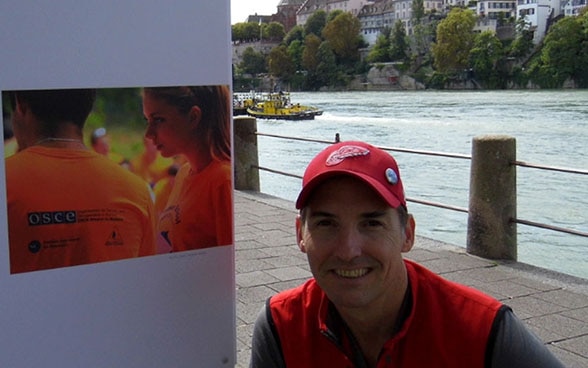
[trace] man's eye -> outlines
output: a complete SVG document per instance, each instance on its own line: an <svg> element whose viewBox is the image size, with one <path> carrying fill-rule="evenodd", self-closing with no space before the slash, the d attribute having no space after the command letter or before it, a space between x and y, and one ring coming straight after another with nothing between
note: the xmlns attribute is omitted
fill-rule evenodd
<svg viewBox="0 0 588 368"><path fill-rule="evenodd" d="M366 221L366 226L371 227L378 227L383 226L382 222L377 220L370 220Z"/></svg>
<svg viewBox="0 0 588 368"><path fill-rule="evenodd" d="M332 220L327 219L323 219L315 222L315 227L324 227L331 226L333 224Z"/></svg>

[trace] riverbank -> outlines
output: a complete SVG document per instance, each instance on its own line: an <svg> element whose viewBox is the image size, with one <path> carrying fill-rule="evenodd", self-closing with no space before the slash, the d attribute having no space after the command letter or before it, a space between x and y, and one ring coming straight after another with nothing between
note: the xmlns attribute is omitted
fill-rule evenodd
<svg viewBox="0 0 588 368"><path fill-rule="evenodd" d="M550 350L570 368L588 366L588 280L574 277L519 263L505 263L490 261L466 254L463 248L418 236L414 248L406 257L422 264L448 279L478 288L512 307L515 312L548 346ZM237 300L237 368L248 368L251 350L251 336L254 322L258 312L267 298L275 293L298 285L311 276L305 255L298 250L295 237L294 222L296 214L293 202L260 193L235 191L235 249Z"/></svg>

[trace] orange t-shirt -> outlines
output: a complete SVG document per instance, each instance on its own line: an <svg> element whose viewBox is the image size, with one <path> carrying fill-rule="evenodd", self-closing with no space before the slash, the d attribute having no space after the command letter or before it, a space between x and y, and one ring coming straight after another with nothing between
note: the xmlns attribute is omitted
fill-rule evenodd
<svg viewBox="0 0 588 368"><path fill-rule="evenodd" d="M155 254L155 240L153 202L148 185L139 178L107 158L89 150L74 150L33 146L6 159L7 205L8 214L11 273L15 273L108 261Z"/></svg>
<svg viewBox="0 0 588 368"><path fill-rule="evenodd" d="M229 161L214 161L199 173L192 173L189 164L183 165L175 178L175 183L165 209L159 216L158 229L158 249L167 246L172 252L233 244L232 168Z"/></svg>

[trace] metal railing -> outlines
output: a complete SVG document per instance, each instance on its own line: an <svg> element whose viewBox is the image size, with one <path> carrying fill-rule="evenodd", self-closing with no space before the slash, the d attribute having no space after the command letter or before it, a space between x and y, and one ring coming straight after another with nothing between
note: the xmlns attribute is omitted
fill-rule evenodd
<svg viewBox="0 0 588 368"><path fill-rule="evenodd" d="M517 185L516 177L518 167L525 167L533 169L555 171L578 175L588 175L588 171L576 169L547 166L518 161L516 155L516 140L512 137L502 135L473 137L471 156L460 154L380 146L382 150L455 159L470 161L470 179L468 209L443 203L408 197L406 201L458 212L467 213L467 237L466 252L489 259L517 260L517 224L588 238L588 232L556 226L535 221L517 218ZM266 137L285 140L332 144L341 141L338 133L334 140L330 140L269 134L257 131L256 119L252 117L239 117L234 119L234 135L235 189L260 191L260 171L301 179L301 175L259 165L258 137Z"/></svg>
<svg viewBox="0 0 588 368"><path fill-rule="evenodd" d="M588 232L528 220L516 218L510 218L511 222L523 225L579 236L588 237ZM471 160L471 155L421 150L382 146L377 147L387 151L450 158ZM588 175L588 170L584 170L572 168L566 168L542 165L522 161L515 160L511 164L516 166L542 170L561 172L571 174ZM335 143L339 141L338 133L333 141L290 136L286 136L256 132L256 136L261 136L294 141L299 141L329 144ZM463 213L469 213L468 208L460 207L442 203L407 197L406 201ZM260 170L294 178L302 179L301 175L290 173L261 166L254 165L254 167Z"/></svg>

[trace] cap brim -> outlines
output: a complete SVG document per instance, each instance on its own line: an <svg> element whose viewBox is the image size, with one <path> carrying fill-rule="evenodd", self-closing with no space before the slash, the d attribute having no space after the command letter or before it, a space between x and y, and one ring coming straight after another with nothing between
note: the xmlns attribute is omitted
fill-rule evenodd
<svg viewBox="0 0 588 368"><path fill-rule="evenodd" d="M402 205L402 202L397 198L386 188L378 181L367 175L353 171L347 170L332 170L318 175L311 179L302 189L296 201L296 209L300 209L304 207L311 196L313 191L321 184L332 177L344 175L354 177L361 180L371 187L377 194L393 208L396 208Z"/></svg>

